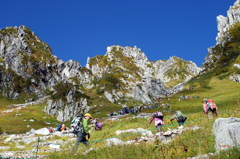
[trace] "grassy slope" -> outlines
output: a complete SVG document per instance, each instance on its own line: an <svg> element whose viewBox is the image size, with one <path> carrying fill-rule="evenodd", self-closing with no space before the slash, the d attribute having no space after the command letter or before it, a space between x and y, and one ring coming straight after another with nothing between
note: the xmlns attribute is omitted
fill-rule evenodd
<svg viewBox="0 0 240 159"><path fill-rule="evenodd" d="M238 83L227 80L219 80L218 78L212 78L206 88L199 88L196 83L196 88L192 90L186 90L175 95L168 101L171 105L171 110L180 110L188 116L188 122L195 121L186 125L187 126L199 125L203 128L195 131L186 131L172 142L168 144L163 144L156 141L154 144L144 143L137 145L129 145L105 147L106 142L105 138L118 137L115 133L118 130L123 130L140 127L152 130L154 134L156 131L153 126L154 125L148 126L148 119L123 119L120 121L106 121L102 131L93 131L91 134L91 147L97 149L85 155L80 154L89 148L82 147L78 150L77 157L72 155L71 151L67 150L59 154L54 153L49 156L49 158L63 158L60 156L69 156L69 158L112 158L114 155L114 158L182 158L195 156L208 153L215 151L214 146L214 137L212 133L212 125L214 121L213 119L207 119L202 112L202 104L201 102L203 98L212 98L216 103L219 109L219 117L240 117L240 84ZM232 158L239 157L234 151L230 151L226 152L223 152L219 155L212 158L224 158L228 157ZM131 140L141 135L139 134L121 134L118 138L122 140ZM177 126L170 126L171 124L169 120L172 114L165 113L165 125L170 125L163 128L165 132L169 128L174 128ZM198 96L198 98L178 101L180 95L193 96ZM150 112L156 111L154 110L146 110ZM157 109L162 110L162 107ZM174 124L176 124L175 120Z"/></svg>
<svg viewBox="0 0 240 159"><path fill-rule="evenodd" d="M214 152L214 137L211 132L214 120L209 120L202 114L202 104L201 102L203 98L212 98L216 103L220 112L219 117L229 117L231 116L240 117L239 111L240 109L240 84L238 83L227 80L220 80L217 78L212 78L204 89L202 88L195 82L195 88L191 90L186 89L186 90L177 94L170 98L170 100L163 99L163 103L170 102L172 110L180 110L188 116L188 122L195 121L186 125L187 126L191 126L198 125L204 128L196 131L186 131L172 142L168 144L163 144L156 141L154 144L144 143L137 145L129 145L105 147L107 137L108 138L116 137L125 141L134 139L142 134L137 134L127 133L117 136L115 132L118 130L125 130L139 127L150 130L156 133L156 130L153 125L147 125L149 119L144 119L140 118L136 119L125 119L128 117L122 117L120 121L114 121L106 120L106 118L102 118L101 121L105 120L104 126L102 131L92 131L91 134L90 147L97 149L84 156L80 153L90 148L82 147L78 149L77 156L73 156L70 150L63 151L60 153L53 153L49 155L49 158L65 158L66 154L70 158L110 158L114 155L114 158L160 158L181 158L195 156L212 152ZM0 116L1 128L5 131L22 133L28 131L32 128L40 128L48 126L56 126L57 121L52 117L48 116L42 112L44 105L36 105L34 106L28 106L20 110ZM108 114L111 109L115 109L114 105L105 106L108 104L103 102L105 100L99 100L95 103L98 105L104 105L100 108L93 109L92 114L93 117L97 117L104 116L104 114ZM165 132L168 128L176 128L169 120L172 114L168 113L164 113L165 123L166 127L163 128ZM62 145L63 148L72 149L73 141L67 138L63 138L64 145ZM0 106L1 110L5 109L11 105L12 101L1 100L3 104ZM178 101L180 95L192 96L190 97L196 96L199 98ZM157 109L153 110L145 110L142 112L153 112ZM1 145L4 146L14 146L14 143L9 143L9 145ZM54 123L52 125L48 125L44 122ZM101 111L101 114L95 114L94 111L96 112ZM132 106L132 102L127 104L128 106ZM222 155L228 155L232 153L230 152ZM32 118L35 122L28 121ZM163 108L157 108L162 111L163 111ZM116 107L117 111L121 107ZM237 113L233 113L235 111L239 110ZM13 122L15 126L11 126ZM27 127L28 124L32 127Z"/></svg>
<svg viewBox="0 0 240 159"><path fill-rule="evenodd" d="M44 127L57 127L58 122L55 118L48 115L47 115L43 112L44 104L39 104L41 105L29 105L19 110L15 109L14 111L6 113L1 112L0 117L0 121L1 125L0 126L2 130L2 131L10 133L10 134L14 133L24 133L31 130L32 128L34 129L38 129ZM6 101L5 99L1 99L0 101L2 101L0 103L4 103L7 102L6 104L10 104L11 105L7 106L1 105L1 110L4 110L12 105ZM15 108L17 107L11 106L11 108ZM35 121L30 121L31 119Z"/></svg>

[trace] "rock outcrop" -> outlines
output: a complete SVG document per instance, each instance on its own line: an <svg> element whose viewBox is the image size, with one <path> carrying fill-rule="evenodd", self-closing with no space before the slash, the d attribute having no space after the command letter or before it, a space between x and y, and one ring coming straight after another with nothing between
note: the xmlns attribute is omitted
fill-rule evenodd
<svg viewBox="0 0 240 159"><path fill-rule="evenodd" d="M239 11L240 4L240 0L236 0L236 1L233 6L230 6L229 10L227 12L227 17L226 17L222 15L217 16L217 22L218 34L216 38L217 43L215 44L223 44L228 41L229 38L228 31L231 27L235 25L235 24L240 22L240 9Z"/></svg>
<svg viewBox="0 0 240 159"><path fill-rule="evenodd" d="M240 150L240 118L237 118L231 117L229 118L220 118L216 119L213 125L213 132L215 136L215 146L216 150L223 150L231 148L235 146L239 148Z"/></svg>
<svg viewBox="0 0 240 159"><path fill-rule="evenodd" d="M219 75L224 73L229 72L228 77L231 81L239 82L239 71L235 69L233 65L236 65L233 63L239 64L239 57L240 55L238 49L239 51L239 32L240 24L239 26L240 18L240 0L236 0L236 1L232 7L231 5L228 11L227 10L227 15L226 17L222 15L217 16L217 23L218 33L216 39L216 45L212 47L208 48L208 53L204 60L202 67L204 71L204 72L215 69L216 75Z"/></svg>
<svg viewBox="0 0 240 159"><path fill-rule="evenodd" d="M83 94L84 92L80 89L80 84L77 83L79 78L85 75L80 72L82 67L79 62L71 60L64 62L52 54L51 49L46 43L41 41L39 37L32 32L25 26L21 26L19 27L10 27L0 30L0 71L1 81L0 79L1 93L5 96L11 98L18 98L24 93L28 95L28 98L35 96L34 100L45 97L46 95L55 96L54 102L49 102L45 109L47 113L57 116L60 121L64 121L69 120L72 115L76 115L76 112L70 113L73 107L78 110L87 105L84 94L81 98L78 94ZM63 97L65 100L62 107L55 107L54 104L63 102ZM54 109L56 108L62 108L60 109Z"/></svg>
<svg viewBox="0 0 240 159"><path fill-rule="evenodd" d="M104 93L105 97L109 99L112 103L124 97L132 97L136 100L142 101L143 103L147 103L151 102L151 98L156 98L154 97L165 95L168 91L167 87L169 86L168 82L172 85L176 85L183 82L186 82L196 75L198 75L201 70L196 64L190 61L185 61L177 57L171 57L167 60L158 60L153 62L148 60L145 54L138 48L136 46L132 47L123 47L116 45L107 48L107 53L103 56L97 56L93 58L88 58L88 62L86 68L90 70L95 78L100 79L104 79L109 74L111 78L115 77L119 79L119 83L115 85L116 87L115 91L107 89L107 85L97 85Z"/></svg>

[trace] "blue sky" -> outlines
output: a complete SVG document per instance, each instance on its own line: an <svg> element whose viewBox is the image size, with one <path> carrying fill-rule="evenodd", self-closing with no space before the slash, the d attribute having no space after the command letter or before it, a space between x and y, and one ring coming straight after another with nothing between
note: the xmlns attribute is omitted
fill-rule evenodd
<svg viewBox="0 0 240 159"><path fill-rule="evenodd" d="M42 41L47 42L54 52L52 53L64 61L73 60L79 61L82 66L85 66L87 57L93 57L97 55L104 55L108 46L116 45L125 46L136 46L144 52L150 61L163 60L167 60L171 56L177 56L185 60L194 62L199 66L201 66L207 53L207 48L216 45L217 27L216 18L219 14L226 16L229 7L233 5L236 0L172 0L168 1L164 0L73 0L66 1L60 0L0 0L1 9L0 12L1 17L0 26L2 29L8 26L17 26L24 25L28 27L38 35Z"/></svg>

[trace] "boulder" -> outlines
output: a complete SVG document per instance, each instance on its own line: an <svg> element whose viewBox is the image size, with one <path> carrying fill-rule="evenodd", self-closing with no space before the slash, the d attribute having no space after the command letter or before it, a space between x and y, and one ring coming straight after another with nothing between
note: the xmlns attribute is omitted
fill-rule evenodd
<svg viewBox="0 0 240 159"><path fill-rule="evenodd" d="M106 142L106 146L119 145L121 145L125 143L121 140L116 138L110 138L106 140L107 144Z"/></svg>
<svg viewBox="0 0 240 159"><path fill-rule="evenodd" d="M49 135L50 133L48 129L47 128L43 128L38 130L37 131L36 129L35 134L44 135Z"/></svg>
<svg viewBox="0 0 240 159"><path fill-rule="evenodd" d="M237 146L239 149L240 147L240 118L231 117L229 118L220 118L216 119L213 125L213 133L215 136L215 149L218 150L223 150Z"/></svg>
<svg viewBox="0 0 240 159"><path fill-rule="evenodd" d="M137 130L135 129L129 129L127 130L120 130L116 131L116 134L119 135L123 133L137 133Z"/></svg>

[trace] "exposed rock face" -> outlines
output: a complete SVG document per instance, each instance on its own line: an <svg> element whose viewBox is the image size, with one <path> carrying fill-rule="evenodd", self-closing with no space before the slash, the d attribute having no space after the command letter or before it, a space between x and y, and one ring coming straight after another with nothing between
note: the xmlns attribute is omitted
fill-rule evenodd
<svg viewBox="0 0 240 159"><path fill-rule="evenodd" d="M216 38L217 44L221 44L225 43L228 39L228 33L227 31L235 24L240 22L240 9L239 11L240 4L240 0L236 0L236 1L233 6L230 6L230 8L227 12L227 17L223 16L224 15L220 15L217 17L217 21L218 27L217 25L218 30L218 34Z"/></svg>
<svg viewBox="0 0 240 159"><path fill-rule="evenodd" d="M72 101L70 103L61 101L61 100L54 101L52 100L48 100L48 105L44 110L47 114L58 117L57 118L57 120L64 122L71 119L73 117L79 114L80 113L84 113L89 111L89 107L87 105L87 100L83 98L83 99L79 101L70 100L68 101Z"/></svg>
<svg viewBox="0 0 240 159"><path fill-rule="evenodd" d="M1 79L0 84L3 95L10 98L19 98L22 93L27 93L30 97L34 95L40 98L48 95L53 99L48 99L47 105L43 110L50 115L56 116L59 121L66 121L80 112L86 112L87 106L87 98L84 94L84 88L91 89L96 86L98 92L103 94L110 102L114 103L124 98L132 97L145 103L149 103L153 97L166 94L167 91L166 84L175 81L172 85L177 85L178 83L187 81L199 73L200 70L195 63L186 61L177 57L170 57L169 60L160 60L153 62L149 61L145 54L137 47L131 47L111 46L107 48L107 52L104 56L98 55L93 58L89 58L86 67L82 67L79 62L71 60L65 62L53 55L51 49L46 43L41 41L30 29L24 26L18 27L10 27L0 30L0 75Z"/></svg>
<svg viewBox="0 0 240 159"><path fill-rule="evenodd" d="M229 77L229 79L235 82L236 82L240 83L240 75L236 74L238 75L233 75Z"/></svg>
<svg viewBox="0 0 240 159"><path fill-rule="evenodd" d="M220 118L216 119L213 125L213 132L215 136L215 146L216 150L222 150L226 149L231 148L234 146L238 146L240 149L240 118L237 118L232 117L228 118Z"/></svg>
<svg viewBox="0 0 240 159"><path fill-rule="evenodd" d="M206 57L202 66L203 70L206 71L211 70L209 69L219 68L218 72L215 74L221 74L221 72L225 72L219 67L231 68L233 71L233 67L232 64L236 63L234 62L240 63L236 60L239 56L239 52L235 50L238 49L239 51L238 38L239 36L237 31L239 27L238 25L240 21L240 0L236 0L236 1L232 7L231 5L229 9L227 12L227 17L226 17L222 15L217 16L217 23L218 33L216 39L216 46L214 46L210 48L208 48L208 53ZM235 70L234 73L232 73L228 76L230 80L232 80L236 82L239 82L238 77L239 76L238 71Z"/></svg>
<svg viewBox="0 0 240 159"><path fill-rule="evenodd" d="M91 71L93 75L99 79L103 78L107 74L115 74L119 78L122 83L123 87L119 87L117 91L120 96L110 90L105 90L104 94L112 103L119 99L123 97L120 92L123 90L128 90L123 93L125 97L134 97L135 100L139 100L145 103L151 102L151 97L155 97L166 94L167 90L166 85L167 84L173 81L178 81L172 84L176 85L179 83L188 81L193 77L199 74L201 70L196 64L190 61L185 61L177 57L170 57L169 60L160 60L153 62L149 61L145 54L139 48L135 47L123 47L116 45L107 48L107 53L103 56L99 56L92 58L88 58L88 62L86 66ZM101 86L102 90L104 90L103 88L107 86Z"/></svg>
<svg viewBox="0 0 240 159"><path fill-rule="evenodd" d="M116 102L123 97L124 97L123 93L119 91L117 92L116 90L112 90L110 91L106 91L105 90L104 95L111 103L115 103Z"/></svg>
<svg viewBox="0 0 240 159"><path fill-rule="evenodd" d="M142 83L135 86L134 93L134 99L142 101L144 103L151 103L151 97L158 97L164 94L166 94L166 88L163 84L160 79L156 80L152 78L142 78Z"/></svg>
<svg viewBox="0 0 240 159"><path fill-rule="evenodd" d="M216 39L216 45L220 44L221 45L222 45L229 40L230 37L229 36L228 30L235 25L235 24L240 22L240 8L239 10L240 4L240 0L237 0L232 7L231 5L229 9L227 12L227 17L226 17L222 15L217 16L217 23L218 33ZM203 63L210 63L214 62L213 58L219 59L220 55L216 56L212 50L213 47L212 47L208 49L208 53L209 52L205 59L205 62Z"/></svg>
<svg viewBox="0 0 240 159"><path fill-rule="evenodd" d="M78 78L84 75L80 74L81 65L78 62L71 60L67 62L64 62L52 54L51 49L47 44L43 42L32 32L28 28L24 26L18 27L8 27L0 31L0 75L1 79L0 84L3 95L10 98L18 98L22 93L26 93L30 94L29 97L35 94L39 98L45 97L46 90L53 91L53 95L56 91L55 85L61 82L65 83L69 83L75 85L73 78ZM67 98L67 102L72 104L64 104L64 110L50 110L56 108L53 103L61 103L61 99L55 99L55 102L48 102L49 104L46 109L46 112L56 112L49 114L57 116L60 121L64 121L69 119L74 113L68 113L72 111L67 109L69 109L86 106L86 100L83 98L73 98L76 93L82 91L73 87L68 89L68 93L65 93L64 98ZM79 110L79 108L75 110Z"/></svg>
<svg viewBox="0 0 240 159"><path fill-rule="evenodd" d="M236 74L232 75L228 78L231 80L235 82L236 82L240 83L240 74ZM235 64L233 65L236 69L240 69L240 64Z"/></svg>

